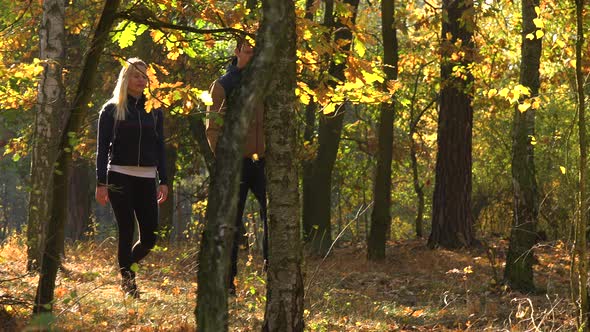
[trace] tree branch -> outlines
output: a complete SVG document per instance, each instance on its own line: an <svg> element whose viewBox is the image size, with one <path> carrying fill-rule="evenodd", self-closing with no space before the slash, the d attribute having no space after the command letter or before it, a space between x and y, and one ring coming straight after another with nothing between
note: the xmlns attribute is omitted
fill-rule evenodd
<svg viewBox="0 0 590 332"><path fill-rule="evenodd" d="M254 37L254 35L238 29L226 27L227 28L209 29L201 29L189 26L175 24L159 20L153 12L143 6L133 11L118 12L117 17L123 19L146 25L153 29L168 29L189 32L200 34L218 34L229 33Z"/></svg>

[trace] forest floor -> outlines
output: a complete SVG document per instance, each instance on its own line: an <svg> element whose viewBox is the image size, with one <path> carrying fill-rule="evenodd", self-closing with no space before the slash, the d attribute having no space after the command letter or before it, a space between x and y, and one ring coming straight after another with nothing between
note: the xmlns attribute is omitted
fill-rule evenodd
<svg viewBox="0 0 590 332"><path fill-rule="evenodd" d="M386 260L381 263L367 262L364 247L350 245L335 249L327 259L306 258L304 264L306 293L304 317L308 331L575 331L575 309L570 298L569 253L562 243L540 244L535 250L539 262L535 271L535 283L546 291L532 296L511 291L497 282L503 273L503 264L507 243L501 240L489 241L490 250L454 251L427 249L425 241L410 240L389 243ZM195 249L187 244L156 250L142 262L137 276L142 298L136 300L124 297L120 290L116 262L116 246L113 237L101 242L83 242L67 245L63 272L59 272L55 294L54 317L42 317L35 323L30 314L38 277L24 274L26 251L22 238L13 237L0 246L0 330L10 331L35 330L34 326L51 320L55 330L69 331L195 331L194 316L197 266ZM265 281L259 256L249 257L245 249L242 253L237 293L229 302L230 331L260 331L264 317Z"/></svg>

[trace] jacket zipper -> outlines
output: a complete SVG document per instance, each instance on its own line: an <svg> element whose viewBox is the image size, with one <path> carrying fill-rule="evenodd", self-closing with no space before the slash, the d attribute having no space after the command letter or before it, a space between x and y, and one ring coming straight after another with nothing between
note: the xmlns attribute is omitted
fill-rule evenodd
<svg viewBox="0 0 590 332"><path fill-rule="evenodd" d="M141 147L142 129L141 115L140 111L137 106L138 106L139 98L138 98L135 103L135 107L138 115L139 127L139 134L138 149L138 153L137 166L140 166Z"/></svg>

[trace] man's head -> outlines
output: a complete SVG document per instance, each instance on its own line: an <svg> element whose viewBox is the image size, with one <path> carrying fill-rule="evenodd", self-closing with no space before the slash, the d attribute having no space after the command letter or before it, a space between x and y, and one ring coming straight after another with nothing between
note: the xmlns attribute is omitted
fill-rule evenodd
<svg viewBox="0 0 590 332"><path fill-rule="evenodd" d="M236 48L234 52L237 59L237 68L243 69L250 61L254 53L254 48L246 38L240 37L237 42Z"/></svg>

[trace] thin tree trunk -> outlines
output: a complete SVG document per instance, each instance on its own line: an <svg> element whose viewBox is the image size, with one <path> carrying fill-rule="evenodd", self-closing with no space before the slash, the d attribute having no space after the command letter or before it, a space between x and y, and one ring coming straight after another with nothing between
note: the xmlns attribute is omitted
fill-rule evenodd
<svg viewBox="0 0 590 332"><path fill-rule="evenodd" d="M420 182L419 178L418 169L418 165L416 153L416 143L414 140L413 135L414 131L410 129L410 141L411 139L410 153L412 169L413 181L413 185L418 199L417 210L415 222L416 238L423 238L423 225L424 205L425 203L423 186Z"/></svg>
<svg viewBox="0 0 590 332"><path fill-rule="evenodd" d="M93 178L88 174L91 168L89 160L79 159L71 164L72 168L69 172L71 175L68 180L69 191L68 196L68 222L66 228L66 237L72 240L77 241L82 239L89 226L91 201L90 192L91 187L89 181Z"/></svg>
<svg viewBox="0 0 590 332"><path fill-rule="evenodd" d="M303 235L304 241L310 241L313 229L313 221L311 217L307 217L307 213L311 214L312 203L311 201L314 188L313 182L313 158L301 160L302 170L302 205L302 215ZM307 144L312 145L314 138L316 117L317 111L317 103L312 99L305 108L304 133L303 132L304 145ZM305 18L313 21L314 15L311 10L315 0L306 0L305 11ZM314 88L317 83L313 80L310 84L310 88ZM326 10L326 16L329 9L328 7ZM313 73L308 74L313 75Z"/></svg>
<svg viewBox="0 0 590 332"><path fill-rule="evenodd" d="M296 102L295 89L297 85L296 72L296 55L297 39L295 27L295 5L293 0L276 0L268 2L270 8L264 13L275 17L275 31L282 32L271 37L279 51L270 90L272 93L266 98L265 109L273 112L265 112L265 131L268 146L267 159L267 185L269 197L269 267L267 277L267 298L263 331L287 332L292 331L303 331L304 326L303 317L303 278L301 268L302 256L297 164L295 156L295 149L297 140L295 128Z"/></svg>
<svg viewBox="0 0 590 332"><path fill-rule="evenodd" d="M121 0L106 0L103 11L93 37L89 50L85 59L77 90L72 107L72 112L67 116L66 128L57 142L53 142L58 146L58 156L53 177L53 199L51 216L47 230L46 243L42 261L41 270L33 311L35 313L50 311L58 268L60 264L60 249L63 245L64 235L64 224L67 217L67 182L69 166L72 160L72 151L69 145L70 133L77 133L81 127L87 115L88 104L93 90L98 63L105 44L108 39L108 34L116 18L116 12Z"/></svg>
<svg viewBox="0 0 590 332"><path fill-rule="evenodd" d="M504 273L505 282L515 289L526 292L530 292L535 290L533 278L533 265L534 259L532 250L537 238L536 229L538 214L538 195L535 171L534 156L534 146L531 141L535 134L535 110L531 107L523 113L515 106L513 127L512 174L514 196L514 219ZM537 97L540 84L539 75L540 59L542 48L541 39L535 38L531 40L525 37L530 33L534 34L537 29L533 21L536 17L535 7L539 6L539 0L522 0L522 9L523 28L522 32L520 84L530 89L530 97Z"/></svg>
<svg viewBox="0 0 590 332"><path fill-rule="evenodd" d="M56 142L62 128L62 123L65 101L65 89L63 85L62 77L65 55L65 25L64 20L65 4L64 0L43 1L43 17L40 32L40 58L46 61L39 85L38 102L37 112L35 116L35 123L30 173L31 185L29 200L29 211L27 233L27 270L31 271L40 268L45 242L46 227L51 214L52 192L53 181L52 177L58 150Z"/></svg>
<svg viewBox="0 0 590 332"><path fill-rule="evenodd" d="M172 143L165 144L166 162L167 163L166 167L168 174L169 183L168 186L169 190L168 194L168 198L164 203L160 204L159 209L160 220L159 221L159 229L166 232L164 234L164 240L172 241L171 235L173 231L174 223L174 214L177 202L176 202L174 193L175 193L174 177L176 173L177 149Z"/></svg>
<svg viewBox="0 0 590 332"><path fill-rule="evenodd" d="M589 304L587 284L588 276L587 240L586 235L588 210L589 206L587 189L587 138L585 114L585 106L584 75L582 71L582 51L584 43L583 12L584 0L576 0L576 18L577 28L576 51L576 81L578 108L578 123L580 155L579 186L579 193L580 197L579 206L579 217L576 224L575 254L577 261L578 283L578 296L577 303L579 307L578 326L580 330L589 331Z"/></svg>
<svg viewBox="0 0 590 332"><path fill-rule="evenodd" d="M378 159L374 184L374 205L371 216L371 226L368 244L368 260L383 260L385 256L386 240L389 233L391 220L390 212L391 204L391 170L393 143L393 125L395 113L395 97L392 95L392 100L381 104L379 127ZM384 69L386 80L382 86L385 90L387 82L397 79L398 50L397 37L395 25L395 0L381 0L383 48L384 52Z"/></svg>
<svg viewBox="0 0 590 332"><path fill-rule="evenodd" d="M213 174L214 170L215 158L207 140L205 123L204 125L202 119L193 116L189 116L189 125L192 135L191 135L195 140L199 149L199 153L202 155L209 174Z"/></svg>
<svg viewBox="0 0 590 332"><path fill-rule="evenodd" d="M230 245L236 230L233 225L237 209L237 194L240 172L243 140L256 103L261 102L267 94L279 50L275 45L280 43L275 38L284 36L280 22L282 18L276 15L275 9L282 0L263 1L263 18L257 38L255 54L242 79L242 84L229 100L229 106L224 118L223 132L217 145L215 167L211 180L206 216L207 222L203 233L199 255L198 286L197 305L195 311L198 331L224 331L228 330L227 311L228 306L227 299L227 281L229 273Z"/></svg>
<svg viewBox="0 0 590 332"><path fill-rule="evenodd" d="M440 104L437 141L438 145L433 203L432 230L428 243L431 248L440 247L451 248L470 247L476 243L473 228L473 220L471 212L472 169L472 132L473 112L471 103L473 78L469 68L473 55L473 41L474 17L472 0L443 0L443 11L442 36L450 36L450 40L444 38L441 47L442 56ZM451 55L464 54L461 59L453 60ZM458 78L456 74L457 67L465 72ZM460 39L460 46L456 46Z"/></svg>
<svg viewBox="0 0 590 332"><path fill-rule="evenodd" d="M344 118L342 109L345 104L340 104L335 106L336 112L320 117L318 141L319 145L317 156L313 162L313 173L311 182L315 189L309 192L310 197L304 198L304 202L310 204L303 207L304 225L312 225L312 231L308 238L313 252L318 255L325 255L328 251L332 241L331 226L331 208L332 174L339 146ZM343 52L349 52L352 44L352 32L338 20L334 23L334 16L332 12L333 0L326 0L326 14L325 25L333 28L335 32L335 40L345 45L341 48ZM344 72L346 62L337 63L333 60L330 64L329 75L342 83L345 79ZM355 23L359 0L344 0L352 9L351 23ZM337 81L330 81L331 86L336 87Z"/></svg>

